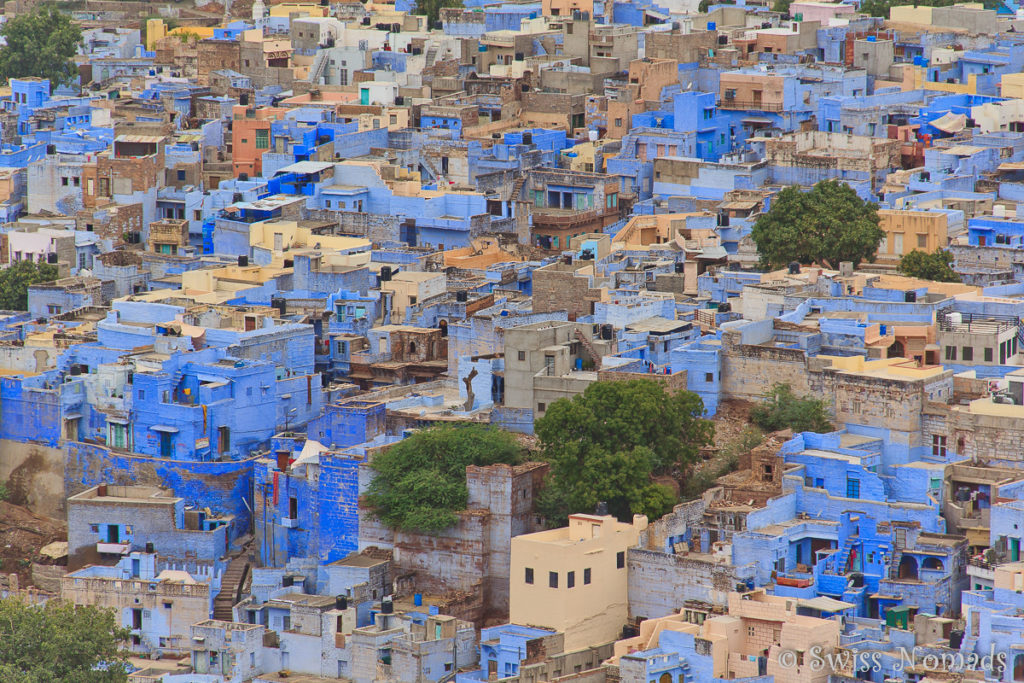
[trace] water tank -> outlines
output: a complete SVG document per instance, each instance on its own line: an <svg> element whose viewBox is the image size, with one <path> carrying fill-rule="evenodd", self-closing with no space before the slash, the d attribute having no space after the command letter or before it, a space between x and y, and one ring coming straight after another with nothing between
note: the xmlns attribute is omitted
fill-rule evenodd
<svg viewBox="0 0 1024 683"><path fill-rule="evenodd" d="M337 595L335 599L335 609L340 610L346 610L348 607L348 603L346 595Z"/></svg>
<svg viewBox="0 0 1024 683"><path fill-rule="evenodd" d="M249 102L249 97L248 93L241 93L239 97L239 104L243 106L248 106Z"/></svg>
<svg viewBox="0 0 1024 683"><path fill-rule="evenodd" d="M674 269L675 273L684 273L685 269L685 262L676 262L674 265Z"/></svg>
<svg viewBox="0 0 1024 683"><path fill-rule="evenodd" d="M47 253L47 264L58 264L58 255L55 253Z"/></svg>
<svg viewBox="0 0 1024 683"><path fill-rule="evenodd" d="M532 132L527 131L522 134L522 138L523 144L528 145L533 144L532 136Z"/></svg>
<svg viewBox="0 0 1024 683"><path fill-rule="evenodd" d="M588 130L588 138L590 142L595 142L599 139L599 135L598 131L594 130Z"/></svg>
<svg viewBox="0 0 1024 683"><path fill-rule="evenodd" d="M249 177L248 173L244 172L240 173L239 172L238 180L241 181L248 181Z"/></svg>
<svg viewBox="0 0 1024 683"><path fill-rule="evenodd" d="M917 292L912 290L905 292L905 302L916 302L917 298Z"/></svg>
<svg viewBox="0 0 1024 683"><path fill-rule="evenodd" d="M146 542L145 547L145 552L151 554L153 554L155 551L153 542Z"/></svg>
<svg viewBox="0 0 1024 683"><path fill-rule="evenodd" d="M271 306L276 309L279 313L279 315L285 315L287 310L287 299L280 297L273 297L271 300Z"/></svg>
<svg viewBox="0 0 1024 683"><path fill-rule="evenodd" d="M800 274L800 265L798 261L793 261L788 264L788 270L790 274Z"/></svg>
<svg viewBox="0 0 1024 683"><path fill-rule="evenodd" d="M46 146L46 154L48 155L52 155L56 154L57 150L55 145L50 144Z"/></svg>
<svg viewBox="0 0 1024 683"><path fill-rule="evenodd" d="M457 290L456 293L456 301L459 302L463 302L463 303L468 301L468 290Z"/></svg>
<svg viewBox="0 0 1024 683"><path fill-rule="evenodd" d="M716 22L708 22L707 25L707 30L710 31L714 31L718 28Z"/></svg>
<svg viewBox="0 0 1024 683"><path fill-rule="evenodd" d="M386 282L391 281L392 277L392 270L391 266L386 265L381 267L380 272L380 282Z"/></svg>
<svg viewBox="0 0 1024 683"><path fill-rule="evenodd" d="M239 267L248 267L248 256L244 255L240 255L237 259L237 263Z"/></svg>
<svg viewBox="0 0 1024 683"><path fill-rule="evenodd" d="M392 614L394 609L392 600L390 596L383 599L381 605L381 614Z"/></svg>
<svg viewBox="0 0 1024 683"><path fill-rule="evenodd" d="M613 339L614 331L613 325L609 324L602 324L601 329L601 336L600 334L602 340L609 340Z"/></svg>
<svg viewBox="0 0 1024 683"><path fill-rule="evenodd" d="M958 326L962 324L962 314L959 312L952 312L947 315L947 322L952 326Z"/></svg>
<svg viewBox="0 0 1024 683"><path fill-rule="evenodd" d="M949 647L954 650L959 650L962 644L964 633L963 629L954 629L950 631L949 640Z"/></svg>
<svg viewBox="0 0 1024 683"><path fill-rule="evenodd" d="M78 376L81 374L81 370L80 365L76 364L72 364L70 367L69 372L71 376Z"/></svg>
<svg viewBox="0 0 1024 683"><path fill-rule="evenodd" d="M718 311L723 313L726 312L730 312L731 310L731 304L727 302L723 303L721 303L718 308Z"/></svg>
<svg viewBox="0 0 1024 683"><path fill-rule="evenodd" d="M292 587L294 583L294 577L290 575L285 575L282 579L282 587Z"/></svg>

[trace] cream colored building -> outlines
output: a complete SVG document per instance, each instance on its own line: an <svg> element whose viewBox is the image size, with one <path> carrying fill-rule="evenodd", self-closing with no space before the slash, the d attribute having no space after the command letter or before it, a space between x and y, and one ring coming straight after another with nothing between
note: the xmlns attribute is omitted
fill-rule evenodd
<svg viewBox="0 0 1024 683"><path fill-rule="evenodd" d="M392 299L392 323L399 324L405 320L405 312L408 307L445 293L446 289L446 278L444 274L400 271L396 273L384 275L383 267L380 286L381 291L391 293Z"/></svg>
<svg viewBox="0 0 1024 683"><path fill-rule="evenodd" d="M648 525L646 516L636 515L632 524L622 523L612 517L578 514L569 516L569 526L515 537L511 539L510 618L512 623L553 629L564 632L566 651L616 640L627 620L627 582L626 551L638 543L639 535Z"/></svg>

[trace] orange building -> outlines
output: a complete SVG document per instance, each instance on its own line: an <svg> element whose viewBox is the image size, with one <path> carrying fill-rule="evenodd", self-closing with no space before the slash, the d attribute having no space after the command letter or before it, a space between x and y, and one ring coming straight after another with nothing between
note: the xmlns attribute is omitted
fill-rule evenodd
<svg viewBox="0 0 1024 683"><path fill-rule="evenodd" d="M283 118L287 110L282 108L266 107L257 109L243 105L234 105L233 110L232 135L232 169L235 176L245 173L251 177L262 175L262 154L269 150L271 145L271 136L270 131L272 122Z"/></svg>

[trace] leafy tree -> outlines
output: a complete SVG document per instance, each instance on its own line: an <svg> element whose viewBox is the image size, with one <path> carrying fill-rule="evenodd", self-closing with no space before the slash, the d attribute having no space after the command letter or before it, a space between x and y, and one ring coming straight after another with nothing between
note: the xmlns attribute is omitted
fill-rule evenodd
<svg viewBox="0 0 1024 683"><path fill-rule="evenodd" d="M36 77L47 79L54 85L74 82L77 72L72 59L82 41L81 27L71 21L68 15L52 7L38 7L29 13L18 15L0 26L0 35L6 39L7 44L0 48L0 79L6 81L11 78Z"/></svg>
<svg viewBox="0 0 1024 683"><path fill-rule="evenodd" d="M775 0L772 6L772 11L782 14L788 14L792 0Z"/></svg>
<svg viewBox="0 0 1024 683"><path fill-rule="evenodd" d="M878 225L877 205L863 201L848 184L837 180L827 180L818 183L807 193L794 186L784 188L772 201L770 210L758 218L750 234L759 249L762 267L780 268L793 261L804 264L815 263L834 270L843 261L852 261L855 265L864 260L873 261L884 233Z"/></svg>
<svg viewBox="0 0 1024 683"><path fill-rule="evenodd" d="M740 456L752 450L763 443L764 437L761 431L752 425L747 425L741 433L723 446L719 456L699 468L692 468L681 491L684 500L692 500L700 497L704 492L715 485L717 479L736 470L739 465Z"/></svg>
<svg viewBox="0 0 1024 683"><path fill-rule="evenodd" d="M428 27L435 27L440 21L440 11L444 8L450 8L463 7L463 0L416 0L416 6L415 13L418 15L426 15L428 22Z"/></svg>
<svg viewBox="0 0 1024 683"><path fill-rule="evenodd" d="M797 397L788 384L775 384L764 396L765 400L751 409L750 413L751 421L757 426L766 431L777 431L789 428L796 432L808 431L822 433L831 431L833 427L829 420L827 401L808 396Z"/></svg>
<svg viewBox="0 0 1024 683"><path fill-rule="evenodd" d="M736 0L700 0L698 7L698 11L701 13L707 13L710 6L717 5L734 5Z"/></svg>
<svg viewBox="0 0 1024 683"><path fill-rule="evenodd" d="M521 460L521 451L511 435L498 429L479 425L448 425L430 428L416 433L374 457L370 464L377 474L363 500L382 522L393 529L423 532L437 532L450 527L457 522L456 512L466 508L468 501L465 472L468 465L486 466L499 463L514 464Z"/></svg>
<svg viewBox="0 0 1024 683"><path fill-rule="evenodd" d="M649 379L596 382L571 400L561 399L552 403L534 428L551 468L548 483L538 500L538 509L554 524L562 523L570 513L592 512L598 502L607 502L610 513L626 521L633 514L645 514L653 520L670 509L676 498L672 489L652 482L652 475L667 474L680 478L689 464L696 460L701 447L711 442L714 432L713 423L702 418L704 406L698 395L684 391L673 395L666 393L661 384Z"/></svg>
<svg viewBox="0 0 1024 683"><path fill-rule="evenodd" d="M960 282L962 278L952 269L953 256L948 250L940 249L932 253L914 250L906 254L902 257L898 268L900 273L911 277L940 282Z"/></svg>
<svg viewBox="0 0 1024 683"><path fill-rule="evenodd" d="M58 273L57 267L51 264L40 264L25 260L17 262L7 268L0 271L0 310L8 310L23 311L28 309L27 294L30 285L56 280Z"/></svg>
<svg viewBox="0 0 1024 683"><path fill-rule="evenodd" d="M48 683L54 681L74 683L118 683L126 681L130 667L119 648L126 639L128 632L117 625L114 610L88 606L79 606L53 599L42 605L31 605L18 598L0 598L0 679L6 683Z"/></svg>

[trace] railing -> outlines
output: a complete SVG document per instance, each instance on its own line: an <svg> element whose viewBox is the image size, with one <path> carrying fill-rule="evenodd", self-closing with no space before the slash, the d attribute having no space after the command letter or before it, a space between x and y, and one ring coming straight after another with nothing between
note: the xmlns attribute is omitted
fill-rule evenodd
<svg viewBox="0 0 1024 683"><path fill-rule="evenodd" d="M732 98L724 98L719 101L718 107L724 109L755 110L759 111L782 112L785 108L784 103L766 102L758 100L743 100Z"/></svg>

